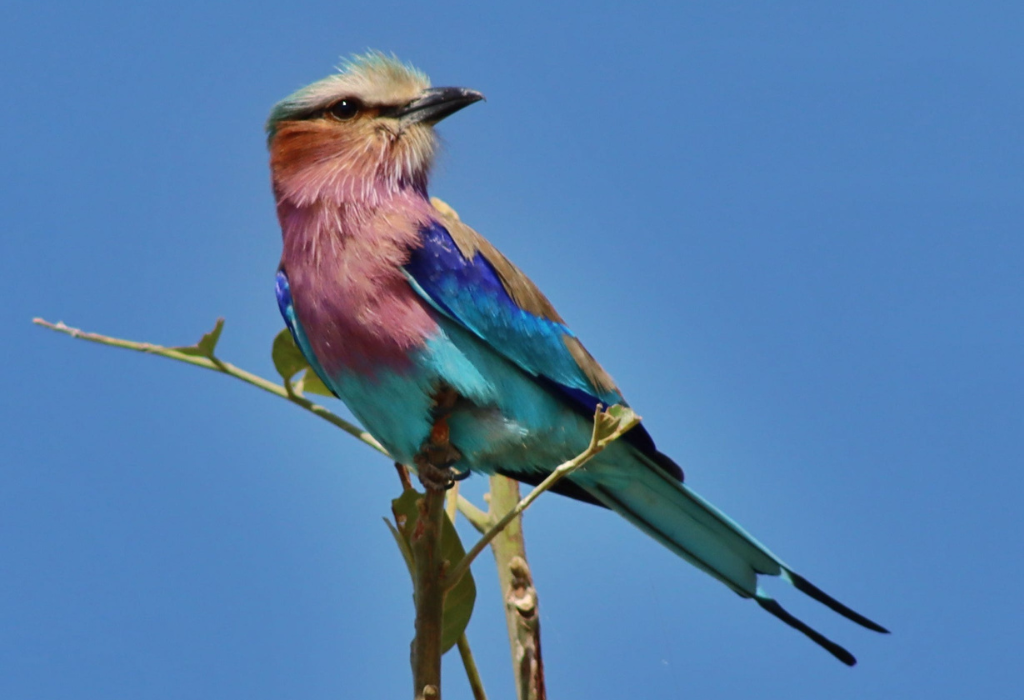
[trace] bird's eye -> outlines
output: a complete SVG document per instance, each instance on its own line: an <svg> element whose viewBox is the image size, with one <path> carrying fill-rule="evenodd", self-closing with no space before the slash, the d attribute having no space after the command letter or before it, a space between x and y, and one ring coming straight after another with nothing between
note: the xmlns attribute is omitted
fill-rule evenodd
<svg viewBox="0 0 1024 700"><path fill-rule="evenodd" d="M332 116L340 120L349 120L356 116L362 107L361 103L357 100L349 98L338 101L327 110Z"/></svg>

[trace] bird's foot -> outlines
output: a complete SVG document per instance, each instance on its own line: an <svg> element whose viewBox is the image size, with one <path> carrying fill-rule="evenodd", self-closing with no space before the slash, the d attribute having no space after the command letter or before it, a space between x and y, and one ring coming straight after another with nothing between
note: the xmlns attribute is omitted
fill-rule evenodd
<svg viewBox="0 0 1024 700"><path fill-rule="evenodd" d="M468 479L472 473L470 469L467 469L460 471L453 466L449 468L453 482L459 482Z"/></svg>
<svg viewBox="0 0 1024 700"><path fill-rule="evenodd" d="M439 446L428 443L424 445L414 459L415 464L421 482L426 489L446 490L451 488L455 482L463 479L469 476L469 471L462 472L451 466L461 458L461 453L449 445Z"/></svg>

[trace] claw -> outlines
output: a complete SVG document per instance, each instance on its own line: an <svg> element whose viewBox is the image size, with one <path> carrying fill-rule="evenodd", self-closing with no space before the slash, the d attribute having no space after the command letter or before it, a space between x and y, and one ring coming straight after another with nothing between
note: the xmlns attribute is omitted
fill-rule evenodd
<svg viewBox="0 0 1024 700"><path fill-rule="evenodd" d="M448 490L454 485L455 481L464 478L463 473L459 472L448 466L438 466L431 462L428 456L422 453L414 458L420 480L426 488L434 490ZM464 473L467 477L469 472Z"/></svg>

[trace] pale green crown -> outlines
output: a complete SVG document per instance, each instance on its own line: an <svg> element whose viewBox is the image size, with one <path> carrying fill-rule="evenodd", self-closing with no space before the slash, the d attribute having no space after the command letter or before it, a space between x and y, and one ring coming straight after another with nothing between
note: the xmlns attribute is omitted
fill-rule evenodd
<svg viewBox="0 0 1024 700"><path fill-rule="evenodd" d="M429 78L421 71L408 64L403 64L397 57L377 51L371 51L363 55L355 55L340 66L338 72L298 90L274 106L266 123L267 137L272 138L280 122L303 117L328 106L345 97L355 97L369 105L401 105L410 102L431 86Z"/></svg>

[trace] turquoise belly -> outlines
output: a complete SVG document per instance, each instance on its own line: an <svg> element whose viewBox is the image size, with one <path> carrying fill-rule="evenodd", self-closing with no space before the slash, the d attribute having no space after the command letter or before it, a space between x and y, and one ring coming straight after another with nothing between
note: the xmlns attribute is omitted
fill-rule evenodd
<svg viewBox="0 0 1024 700"><path fill-rule="evenodd" d="M449 385L464 399L448 419L451 443L464 455L458 467L491 473L497 468L509 470L547 470L584 449L591 433L590 423L565 405L517 367L495 353L476 336L441 317L438 332L422 349L412 352L410 365L400 371L381 370L373 378L343 371L325 379L349 407L356 417L399 461L410 463L432 428L433 395L439 386Z"/></svg>

